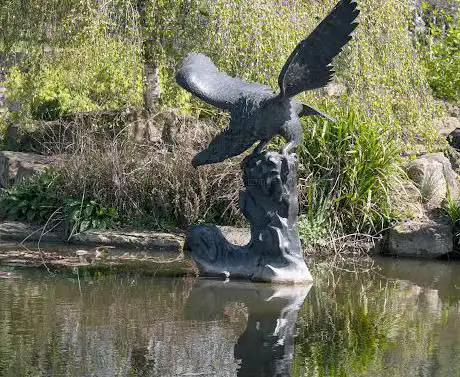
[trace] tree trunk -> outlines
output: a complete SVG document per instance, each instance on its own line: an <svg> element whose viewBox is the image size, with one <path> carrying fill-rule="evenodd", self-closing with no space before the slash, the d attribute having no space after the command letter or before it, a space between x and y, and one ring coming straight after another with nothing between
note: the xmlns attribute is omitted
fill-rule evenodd
<svg viewBox="0 0 460 377"><path fill-rule="evenodd" d="M143 63L143 97L144 121L142 127L139 123L136 133L136 138L141 139L150 139L152 123L151 116L155 107L158 103L161 95L159 75L159 66L154 49L156 44L154 38L149 38L149 34L152 33L153 26L152 23L152 18L149 17L149 13L154 13L155 0L137 0L137 9L139 16L140 33L142 40L142 47L141 56Z"/></svg>
<svg viewBox="0 0 460 377"><path fill-rule="evenodd" d="M151 113L153 109L158 102L160 98L161 93L159 79L159 69L157 65L153 61L144 61L143 84L144 88L143 97L144 105L144 109L147 113Z"/></svg>

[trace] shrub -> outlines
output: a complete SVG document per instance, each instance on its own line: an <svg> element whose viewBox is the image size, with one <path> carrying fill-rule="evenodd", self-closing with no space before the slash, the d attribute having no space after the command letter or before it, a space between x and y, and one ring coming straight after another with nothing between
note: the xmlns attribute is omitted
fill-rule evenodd
<svg viewBox="0 0 460 377"><path fill-rule="evenodd" d="M32 56L32 69L15 88L14 81L10 86L11 95L34 108L36 115L109 108L141 104L142 40L147 38L152 46L152 58L160 69L163 105L179 107L185 110L207 108L202 102L193 99L176 85L174 75L178 63L189 50L203 52L211 56L219 68L231 74L277 86L277 76L286 59L295 46L335 4L336 0L320 2L306 2L299 0L251 1L247 0L185 1L163 0L150 4L145 30L139 27L139 16L130 0L109 2L102 8L99 3L87 2L85 6L71 1L65 5L52 3L48 12L56 8L58 17L47 43L55 47L49 58L39 54ZM422 141L431 145L437 141L432 122L436 110L429 92L424 72L409 32L413 8L408 1L392 0L359 1L361 11L358 28L352 41L335 61L338 81L346 84L348 92L340 98L330 99L337 107L350 105L378 121L403 139L409 147ZM321 106L323 93L316 91L303 95L304 99ZM39 46L42 33L38 32L34 44ZM41 109L47 104L52 105L50 111ZM69 8L67 12L62 11L62 7Z"/></svg>
<svg viewBox="0 0 460 377"><path fill-rule="evenodd" d="M4 190L0 198L0 202L6 217L16 220L25 220L45 224L50 223L54 226L63 224L74 233L94 228L105 228L112 225L117 216L116 211L110 207L103 207L96 202L84 196L78 197L72 197L66 196L63 190L65 186L63 178L56 170L48 169L41 173L27 178L20 184Z"/></svg>
<svg viewBox="0 0 460 377"><path fill-rule="evenodd" d="M193 118L187 118L166 112L161 112L152 120L151 131L152 142L136 141L134 135L135 129L141 127L140 123L120 125L118 128L108 129L105 124L99 125L96 118L89 124L80 123L77 118L72 125L72 140L61 141L60 135L56 135L56 143L49 143L50 152L58 154L66 153L59 168L59 173L65 183L63 190L70 197L80 197L84 194L103 206L115 208L122 224L135 224L153 228L182 227L201 221L210 221L220 223L234 223L242 219L236 209L241 181L238 160L230 161L221 164L194 169L190 162L197 150L203 148L205 144L215 132L214 127Z"/></svg>
<svg viewBox="0 0 460 377"><path fill-rule="evenodd" d="M432 14L432 20L430 20L428 29L429 33L425 40L421 41L422 51L424 55L424 62L427 69L428 81L435 95L435 96L455 102L460 102L460 10L455 17L444 12L435 10L429 8ZM433 19L438 21L434 23ZM440 23L439 19L443 20Z"/></svg>
<svg viewBox="0 0 460 377"><path fill-rule="evenodd" d="M393 217L395 212L392 206L392 191L401 181L404 175L399 163L399 149L389 130L370 120L354 110L350 109L337 114L337 122L333 123L323 119L308 119L305 123L305 138L298 151L300 167L299 172L299 183L301 210L305 215L300 219L307 220L307 233L309 223L315 223L328 228L351 232L375 232L381 230Z"/></svg>
<svg viewBox="0 0 460 377"><path fill-rule="evenodd" d="M65 50L56 55L39 55L29 58L28 62L33 67L24 71L15 66L10 72L8 78L8 97L21 103L21 119L54 120L65 114L81 111L101 110L117 108L141 104L141 72L137 66L138 62L132 60L136 53L130 45L114 40L96 40L90 45L85 45Z"/></svg>
<svg viewBox="0 0 460 377"><path fill-rule="evenodd" d="M25 179L21 184L5 190L1 199L7 216L16 219L26 219L30 221L46 221L59 206L62 202L58 192L58 188L62 182L58 174L52 170L48 170L41 174Z"/></svg>

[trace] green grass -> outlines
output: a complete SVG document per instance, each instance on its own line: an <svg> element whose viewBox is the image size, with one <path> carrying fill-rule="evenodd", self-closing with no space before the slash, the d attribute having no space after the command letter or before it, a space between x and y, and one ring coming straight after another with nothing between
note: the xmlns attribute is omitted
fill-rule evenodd
<svg viewBox="0 0 460 377"><path fill-rule="evenodd" d="M457 224L460 220L460 201L456 200L454 200L451 196L449 192L446 200L443 204L443 209L445 213L449 218L453 224Z"/></svg>
<svg viewBox="0 0 460 377"><path fill-rule="evenodd" d="M400 149L387 130L377 123L362 116L350 108L350 110L341 110L335 123L320 119L309 119L305 124L305 139L298 151L300 164L299 175L301 211L310 224L315 223L349 232L377 232L391 221L395 213L392 203L392 190L401 183L404 176L399 159Z"/></svg>

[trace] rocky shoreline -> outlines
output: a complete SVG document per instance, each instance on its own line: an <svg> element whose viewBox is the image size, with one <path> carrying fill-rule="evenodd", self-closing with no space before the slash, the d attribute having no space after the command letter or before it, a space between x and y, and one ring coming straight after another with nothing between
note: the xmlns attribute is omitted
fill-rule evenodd
<svg viewBox="0 0 460 377"><path fill-rule="evenodd" d="M166 276L196 276L198 271L194 263L184 255L184 234L177 233L147 232L130 231L122 230L117 231L113 230L89 231L74 235L69 240L64 233L58 231L44 232L42 227L19 222L6 221L0 223L0 270L9 270L19 268L40 268L52 273L59 272L69 272L73 274L80 269L89 273L133 273L145 275ZM244 244L250 239L249 231L245 229L226 227L220 227L226 237L234 243Z"/></svg>
<svg viewBox="0 0 460 377"><path fill-rule="evenodd" d="M166 252L181 253L183 249L184 241L183 235L170 233L156 232L146 232L119 230L118 231L108 230L93 230L80 233L74 235L69 238L65 233L58 231L45 231L43 227L15 221L6 221L0 223L0 241L15 241L21 244L28 243L53 243L88 246L105 246L118 247L124 249L139 249L152 250L156 252Z"/></svg>
<svg viewBox="0 0 460 377"><path fill-rule="evenodd" d="M76 275L81 274L97 275L114 274L136 274L148 276L198 276L198 270L195 264L184 252L184 234L176 234L153 232L106 231L90 231L79 234L67 240L61 232L42 233L39 227L19 222L2 222L0 226L0 278L14 277L11 271L26 268L42 269L52 274ZM367 251L371 255L389 255L422 259L441 259L455 255L451 225L444 220L444 223L431 220L412 220L398 224L387 232L380 242ZM228 227L221 227L225 237L234 243L245 244L250 238L248 229Z"/></svg>

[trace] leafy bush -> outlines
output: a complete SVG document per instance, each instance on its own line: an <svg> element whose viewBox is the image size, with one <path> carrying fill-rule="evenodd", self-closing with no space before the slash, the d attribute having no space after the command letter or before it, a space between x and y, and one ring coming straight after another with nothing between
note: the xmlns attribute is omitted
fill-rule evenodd
<svg viewBox="0 0 460 377"><path fill-rule="evenodd" d="M67 197L63 195L63 188L65 187L62 176L55 170L48 169L42 173L27 178L20 184L5 190L0 198L0 202L6 217L17 220L26 220L30 222L36 222L44 224L50 221L54 223L59 222L63 222L74 232L79 232L94 228L105 228L111 225L118 215L113 208L107 207L103 207L93 200L88 199L83 196L81 198Z"/></svg>
<svg viewBox="0 0 460 377"><path fill-rule="evenodd" d="M25 43L19 36L30 35L28 50L38 49L43 34L50 37L46 42L54 48L46 56L40 53L31 56L31 69L17 85L13 76L9 94L30 106L36 117L50 117L60 113L141 104L142 42L147 38L151 51L149 56L160 69L162 104L187 110L206 107L201 101L192 98L175 83L174 74L178 64L185 54L191 51L203 52L211 56L220 69L230 73L277 87L277 76L286 59L297 43L315 27L318 19L331 10L337 1L309 2L298 0L252 1L248 0L184 1L163 0L147 4L147 17L142 28L139 24L139 14L133 0L125 0L117 2L109 2L103 7L97 2L70 1L65 4L51 1L46 11L53 15L52 20L26 12L29 17L38 17L37 23L47 31L22 30L19 23L16 45L21 46ZM358 28L352 41L335 61L337 80L347 86L347 94L335 99L328 99L337 107L349 105L374 118L401 137L411 149L413 142L433 144L437 138L431 123L436 110L428 90L425 75L408 31L412 14L412 7L407 1L393 0L363 0L358 3L361 10ZM304 99L321 106L323 93L319 91L303 95ZM17 13L22 8L14 1L7 7L5 15ZM12 35L3 36L5 44L8 36L10 46ZM47 23L54 25L50 32L46 27Z"/></svg>
<svg viewBox="0 0 460 377"><path fill-rule="evenodd" d="M62 204L62 200L58 191L60 184L60 177L54 171L50 170L38 175L27 178L20 184L11 188L5 190L1 198L2 204L7 216L13 219L25 219L29 221L46 221L53 213Z"/></svg>
<svg viewBox="0 0 460 377"><path fill-rule="evenodd" d="M24 71L16 67L11 70L8 79L8 98L21 102L21 117L26 119L30 117L41 120L53 120L65 114L74 112L109 109L141 104L141 72L132 60L132 47L121 42L106 40L66 50L55 56L46 56L40 55L30 58L32 69Z"/></svg>
<svg viewBox="0 0 460 377"><path fill-rule="evenodd" d="M429 21L429 34L426 39L422 41L422 50L424 54L424 60L428 73L428 81L434 93L437 97L446 99L455 102L460 102L460 12L455 17L444 12L428 8L431 10L432 19L438 20L437 22ZM438 22L440 18L443 22Z"/></svg>
<svg viewBox="0 0 460 377"><path fill-rule="evenodd" d="M74 198L69 198L64 201L64 213L69 222L73 232L81 232L90 229L103 229L111 226L117 217L117 213L115 209L111 207L102 207L100 204L93 200Z"/></svg>

